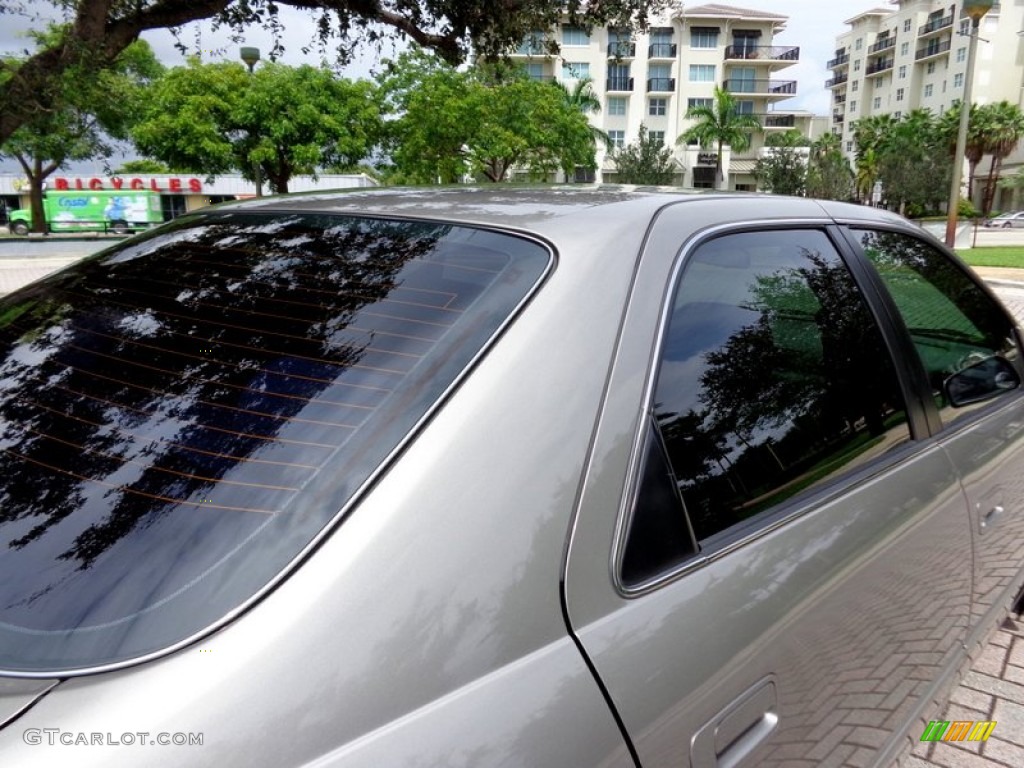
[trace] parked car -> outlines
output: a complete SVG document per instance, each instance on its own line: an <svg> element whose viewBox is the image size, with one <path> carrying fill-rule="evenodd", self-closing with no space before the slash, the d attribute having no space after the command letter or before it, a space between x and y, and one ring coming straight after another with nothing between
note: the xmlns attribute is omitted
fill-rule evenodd
<svg viewBox="0 0 1024 768"><path fill-rule="evenodd" d="M986 220L985 227L1010 228L1017 228L1024 227L1024 211L1017 211L1015 212L1007 212Z"/></svg>
<svg viewBox="0 0 1024 768"><path fill-rule="evenodd" d="M1020 330L991 292L941 244L902 218L875 208L802 199L606 188L511 189L495 187L264 198L195 212L120 244L0 299L0 763L13 766L644 766L780 766L837 762L884 766L936 716L956 671L1017 597L1024 575L1024 400Z"/></svg>

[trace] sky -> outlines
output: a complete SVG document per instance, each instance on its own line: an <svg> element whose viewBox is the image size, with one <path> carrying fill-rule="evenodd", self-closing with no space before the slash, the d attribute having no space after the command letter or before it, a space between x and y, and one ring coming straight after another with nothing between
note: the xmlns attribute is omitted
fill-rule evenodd
<svg viewBox="0 0 1024 768"><path fill-rule="evenodd" d="M797 80L798 96L775 104L778 110L800 109L822 114L830 113L829 94L823 85L831 74L824 66L834 55L836 36L846 31L845 20L872 8L888 7L888 0L714 0L719 4L764 11L789 16L785 30L775 37L774 45L800 46L800 62L775 74L777 78ZM204 61L237 60L239 45L259 46L265 58L273 46L271 35L260 28L247 31L244 41L232 42L227 31L212 31L208 22L185 27L179 37L192 53L199 53ZM314 50L305 55L301 49L309 43L314 33L313 16L281 5L285 52L280 60L289 64L320 64L322 55ZM386 43L381 51L367 46L360 50L352 64L341 70L343 76L354 78L370 76L382 59L396 55L396 47ZM29 46L22 33L29 25L27 20L4 16L0 20L0 53L17 53ZM185 64L185 58L175 47L173 38L168 31L154 31L144 35L161 61L168 66ZM18 171L18 164L0 160L0 172ZM42 8L44 3L28 2L30 8ZM700 2L684 4L694 6Z"/></svg>

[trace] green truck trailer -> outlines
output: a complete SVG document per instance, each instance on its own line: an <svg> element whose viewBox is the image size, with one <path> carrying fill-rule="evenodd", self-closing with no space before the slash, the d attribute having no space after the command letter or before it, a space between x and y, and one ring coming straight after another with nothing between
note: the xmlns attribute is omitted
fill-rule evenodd
<svg viewBox="0 0 1024 768"><path fill-rule="evenodd" d="M74 190L60 191L50 190L44 193L43 205L48 232L85 232L92 231L125 233L154 227L163 221L160 197L157 193L146 190L121 191L115 190ZM13 234L24 235L32 230L31 209L19 209L9 212L9 229Z"/></svg>

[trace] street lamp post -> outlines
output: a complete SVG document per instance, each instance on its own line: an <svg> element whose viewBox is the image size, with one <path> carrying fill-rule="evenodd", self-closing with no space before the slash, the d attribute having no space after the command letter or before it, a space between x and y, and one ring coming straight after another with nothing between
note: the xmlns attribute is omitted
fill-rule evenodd
<svg viewBox="0 0 1024 768"><path fill-rule="evenodd" d="M260 50L256 47L242 47L239 52L241 60L247 65L250 76L253 74L254 67L260 59ZM258 160L254 164L254 173L255 191L256 197L262 197L262 183L260 166Z"/></svg>
<svg viewBox="0 0 1024 768"><path fill-rule="evenodd" d="M995 5L995 0L963 0L963 13L971 18L971 27L961 108L949 196L945 244L950 248L954 247L960 195L960 187L965 154L971 104L971 95L980 20Z"/></svg>

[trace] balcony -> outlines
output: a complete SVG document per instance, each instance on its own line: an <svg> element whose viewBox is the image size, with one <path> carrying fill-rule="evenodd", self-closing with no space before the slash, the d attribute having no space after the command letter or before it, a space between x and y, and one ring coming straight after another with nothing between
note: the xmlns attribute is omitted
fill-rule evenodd
<svg viewBox="0 0 1024 768"><path fill-rule="evenodd" d="M648 49L648 59L670 58L674 59L677 55L677 45L674 43L652 43Z"/></svg>
<svg viewBox="0 0 1024 768"><path fill-rule="evenodd" d="M826 88L830 88L845 84L849 80L848 74L844 73L828 80L824 83Z"/></svg>
<svg viewBox="0 0 1024 768"><path fill-rule="evenodd" d="M797 62L799 58L799 47L782 46L735 45L731 45L725 48L725 59L753 61L778 62L782 61L789 62Z"/></svg>
<svg viewBox="0 0 1024 768"><path fill-rule="evenodd" d="M919 27L918 34L919 37L931 34L948 27L952 26L954 21L954 14L949 15L941 18L934 19Z"/></svg>
<svg viewBox="0 0 1024 768"><path fill-rule="evenodd" d="M783 128L790 129L795 127L795 116L791 114L787 115L762 114L757 116L762 118L762 127L766 129L775 128Z"/></svg>
<svg viewBox="0 0 1024 768"><path fill-rule="evenodd" d="M939 42L933 40L932 43L925 47L917 50L915 56L915 62L920 60L945 53L949 51L951 47L951 40L946 40Z"/></svg>
<svg viewBox="0 0 1024 768"><path fill-rule="evenodd" d="M516 56L540 56L551 55L547 48L549 41L545 39L531 39L523 42L513 51L511 55Z"/></svg>
<svg viewBox="0 0 1024 768"><path fill-rule="evenodd" d="M632 92L634 85L634 79L630 77L629 78L621 77L617 77L615 78L608 78L606 81L606 91L611 92Z"/></svg>
<svg viewBox="0 0 1024 768"><path fill-rule="evenodd" d="M826 67L829 69L834 69L838 67L847 65L849 61L849 54L844 53L827 62Z"/></svg>
<svg viewBox="0 0 1024 768"><path fill-rule="evenodd" d="M834 112L832 118L833 116L833 122L837 124L842 124L845 120L845 114L840 112Z"/></svg>
<svg viewBox="0 0 1024 768"><path fill-rule="evenodd" d="M636 45L634 42L620 41L618 42L610 42L607 47L607 54L609 58L634 58L636 53Z"/></svg>
<svg viewBox="0 0 1024 768"><path fill-rule="evenodd" d="M847 99L847 95L840 93L835 93L833 100L834 104L840 105L846 103Z"/></svg>
<svg viewBox="0 0 1024 768"><path fill-rule="evenodd" d="M870 75L887 70L892 68L894 63L894 57L883 59L881 59L870 64L866 67L865 72L866 75Z"/></svg>
<svg viewBox="0 0 1024 768"><path fill-rule="evenodd" d="M793 80L735 79L725 79L723 83L723 89L730 93L745 94L758 94L783 97L796 94L797 81Z"/></svg>
<svg viewBox="0 0 1024 768"><path fill-rule="evenodd" d="M675 92L675 78L649 78L647 81L647 92Z"/></svg>
<svg viewBox="0 0 1024 768"><path fill-rule="evenodd" d="M869 56L889 49L894 47L896 42L895 36L890 36L878 40L868 48L867 53Z"/></svg>

